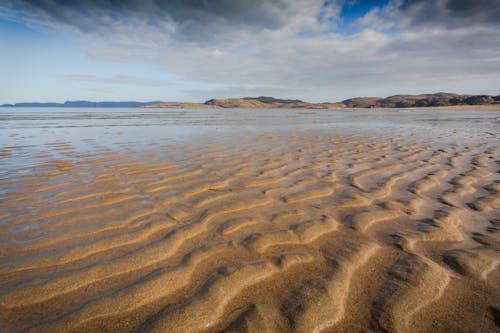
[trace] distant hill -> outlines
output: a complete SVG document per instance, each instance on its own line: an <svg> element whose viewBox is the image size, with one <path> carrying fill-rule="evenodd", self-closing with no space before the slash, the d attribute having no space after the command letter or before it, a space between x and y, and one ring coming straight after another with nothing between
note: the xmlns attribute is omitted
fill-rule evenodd
<svg viewBox="0 0 500 333"><path fill-rule="evenodd" d="M480 95L462 95L440 92L442 93L414 95L395 95L384 98L370 97L364 97L354 98L342 101L345 106L351 108L365 108L369 107L390 108L421 107L456 106L454 105L483 105L500 103L500 95L496 96Z"/></svg>
<svg viewBox="0 0 500 333"><path fill-rule="evenodd" d="M272 103L289 104L300 103L304 103L303 101L296 99L279 99L271 97L261 96L259 97L245 97L242 99L247 100L253 100L265 103Z"/></svg>
<svg viewBox="0 0 500 333"><path fill-rule="evenodd" d="M310 103L299 100L281 99L263 96L257 97L232 98L224 99L211 99L203 103L163 103L148 105L145 107L150 107L167 108L171 107L204 108L304 108L315 109L338 108L394 108L417 107L456 106L457 105L477 105L500 104L500 96L476 95L462 95L447 93L437 93L435 94L409 95L396 95L383 98L379 97L360 97L348 99L337 103Z"/></svg>
<svg viewBox="0 0 500 333"><path fill-rule="evenodd" d="M113 102L109 101L100 102L82 101L67 101L63 103L41 103L35 102L29 103L25 103L5 104L0 106L5 107L102 107L143 107L147 105L153 104L160 103L159 101L146 102L126 101Z"/></svg>
<svg viewBox="0 0 500 333"><path fill-rule="evenodd" d="M315 109L338 108L344 107L344 104L332 103L310 103L299 100L283 99L279 99L271 97L261 96L259 97L229 98L227 99L211 99L203 103L163 103L148 105L145 107L158 108L182 107L191 108L266 108L306 108Z"/></svg>
<svg viewBox="0 0 500 333"><path fill-rule="evenodd" d="M358 97L345 100L341 102L333 103L328 102L324 103L311 103L296 99L280 99L266 96L219 99L210 99L203 103L177 102L138 102L134 101L112 102L68 101L62 103L27 103L5 104L1 106L6 107L98 107L102 108L121 107L174 108L295 108L318 109L341 108L391 108L424 107L456 106L467 105L500 105L500 95L496 96L482 95L464 95L440 92L433 94L407 95L395 95L383 98L379 97Z"/></svg>

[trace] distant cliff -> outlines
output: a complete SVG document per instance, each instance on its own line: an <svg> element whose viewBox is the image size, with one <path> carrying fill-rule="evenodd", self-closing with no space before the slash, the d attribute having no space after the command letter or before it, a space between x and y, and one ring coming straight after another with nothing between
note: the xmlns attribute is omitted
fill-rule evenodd
<svg viewBox="0 0 500 333"><path fill-rule="evenodd" d="M143 107L147 105L161 103L157 101L147 102L125 101L114 102L106 101L102 102L80 101L67 101L63 103L45 103L31 102L25 103L5 104L0 106L5 107L101 107L125 107L123 108L132 107Z"/></svg>

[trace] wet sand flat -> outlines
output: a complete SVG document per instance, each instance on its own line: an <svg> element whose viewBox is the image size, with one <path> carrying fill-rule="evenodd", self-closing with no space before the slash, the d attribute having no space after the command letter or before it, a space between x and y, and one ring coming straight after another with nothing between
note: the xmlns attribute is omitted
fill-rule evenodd
<svg viewBox="0 0 500 333"><path fill-rule="evenodd" d="M311 126L282 130L266 129L248 135L222 134L220 140L200 139L183 142L149 142L149 148L125 141L108 147L105 142L92 141L93 148L82 152L63 136L34 149L20 145L5 147L0 155L0 163L15 165L17 156L32 161L22 172L6 166L0 178L0 331L11 332L492 332L500 331L500 148L497 133L489 129L463 135L458 127L438 130L431 126L406 128L376 126L359 129L345 126L346 130ZM316 114L304 114L310 121Z"/></svg>

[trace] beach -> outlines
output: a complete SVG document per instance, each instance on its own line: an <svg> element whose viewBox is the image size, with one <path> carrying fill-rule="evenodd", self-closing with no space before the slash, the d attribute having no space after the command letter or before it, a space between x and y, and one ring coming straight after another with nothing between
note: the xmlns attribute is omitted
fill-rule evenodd
<svg viewBox="0 0 500 333"><path fill-rule="evenodd" d="M0 331L11 332L494 332L500 330L500 158L498 108L487 109L412 110L154 110L126 109L104 114L98 110L2 111L2 144L0 154Z"/></svg>

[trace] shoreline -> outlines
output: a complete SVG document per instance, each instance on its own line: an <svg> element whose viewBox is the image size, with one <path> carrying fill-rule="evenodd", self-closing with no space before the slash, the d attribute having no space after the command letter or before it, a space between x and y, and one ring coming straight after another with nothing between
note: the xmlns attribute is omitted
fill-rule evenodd
<svg viewBox="0 0 500 333"><path fill-rule="evenodd" d="M460 105L438 106L429 107L425 106L419 107L412 106L404 107L357 107L339 106L334 104L328 105L320 105L290 106L260 106L229 107L192 103L165 103L158 105L146 105L141 108L174 109L252 109L294 109L317 110L327 109L334 110L366 110L372 109L395 110L408 110L412 109L421 110L451 110L456 109L471 110L476 109L480 110L489 109L500 109L500 103L492 104L470 105Z"/></svg>
<svg viewBox="0 0 500 333"><path fill-rule="evenodd" d="M493 105L500 105L500 96L460 94L447 93L439 92L441 93L413 95L395 95L383 98L379 97L356 97L337 102L308 102L297 99L283 99L265 96L236 98L219 98L207 100L203 103L183 102L169 102L155 101L148 102L126 101L115 102L107 101L103 102L81 101L67 101L63 103L26 103L6 104L0 105L0 107L104 107L132 107L155 108L254 108L258 109L281 108L327 109L346 108L427 108L442 107L436 105L441 105L445 107L451 107Z"/></svg>

